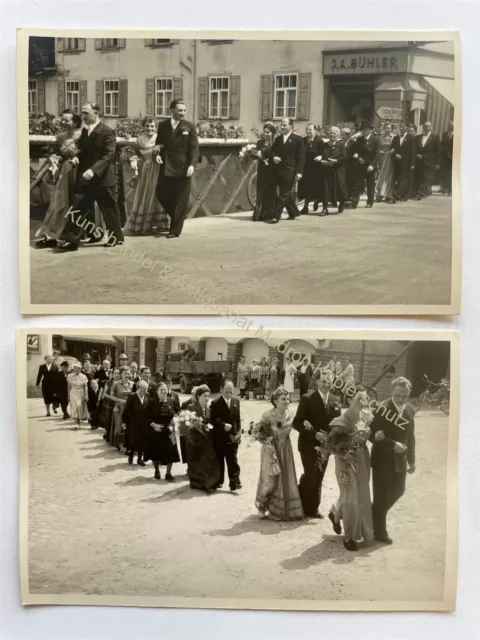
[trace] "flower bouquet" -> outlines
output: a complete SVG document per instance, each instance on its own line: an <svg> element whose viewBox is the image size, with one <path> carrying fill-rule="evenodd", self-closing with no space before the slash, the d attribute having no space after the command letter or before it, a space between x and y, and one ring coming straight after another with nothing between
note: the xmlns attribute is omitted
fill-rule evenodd
<svg viewBox="0 0 480 640"><path fill-rule="evenodd" d="M201 417L197 416L194 412L188 410L184 410L175 416L173 421L176 429L181 436L186 435L189 430L194 430L204 434L206 434L214 428L209 424L205 424Z"/></svg>
<svg viewBox="0 0 480 640"><path fill-rule="evenodd" d="M260 442L263 446L267 446L269 454L268 475L280 475L281 470L275 449L273 443L273 439L274 435L270 420L263 418L251 428L251 437L253 441ZM282 423L278 422L277 425L278 428L282 428Z"/></svg>

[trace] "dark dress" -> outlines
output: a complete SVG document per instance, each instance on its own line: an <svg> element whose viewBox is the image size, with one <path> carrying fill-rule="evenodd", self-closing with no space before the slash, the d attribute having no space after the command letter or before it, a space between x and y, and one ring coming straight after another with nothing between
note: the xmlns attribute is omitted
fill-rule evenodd
<svg viewBox="0 0 480 640"><path fill-rule="evenodd" d="M44 364L39 367L36 383L37 387L40 383L45 405L51 404L55 401L56 379L58 372L58 367L52 363L49 370L46 364Z"/></svg>
<svg viewBox="0 0 480 640"><path fill-rule="evenodd" d="M161 401L156 397L149 400L146 410L147 423L149 427L146 442L144 460L146 461L150 460L161 465L166 465L180 461L178 451L174 439L174 432L170 425L174 416L174 410L171 402L167 401ZM150 424L153 422L160 424L164 427L161 431L156 431Z"/></svg>
<svg viewBox="0 0 480 640"><path fill-rule="evenodd" d="M186 436L186 440L188 467L188 474L191 488L199 489L205 491L211 491L216 489L219 483L220 477L220 469L218 460L213 445L211 433L202 433L195 429L190 428ZM197 402L192 402L188 409L194 412L207 423L209 419L209 412L204 413Z"/></svg>
<svg viewBox="0 0 480 640"><path fill-rule="evenodd" d="M273 162L272 145L266 144L265 140L262 139L257 142L257 150L262 152L262 159L258 159L258 163L256 189L256 204L252 218L253 221L262 221L269 218L272 214L275 201L276 191L276 173L275 166ZM269 163L265 164L264 160Z"/></svg>
<svg viewBox="0 0 480 640"><path fill-rule="evenodd" d="M323 176L324 168L319 162L315 162L315 157L323 155L324 142L320 136L315 135L312 141L306 137L304 138L305 150L305 162L303 174L298 185L298 196L299 200L314 201L323 201L324 180Z"/></svg>
<svg viewBox="0 0 480 640"><path fill-rule="evenodd" d="M335 143L329 142L325 144L323 155L324 160L332 159L337 160L336 165L329 167L324 167L324 197L323 202L325 207L329 202L335 205L338 203L343 204L347 199L348 195L347 180L345 166L345 162L346 156L344 142L337 140Z"/></svg>
<svg viewBox="0 0 480 640"><path fill-rule="evenodd" d="M147 408L149 399L146 394L142 403L137 393L133 393L128 396L122 415L122 422L126 424L125 441L125 446L128 452L136 452L140 454L144 453L146 449L151 427L147 421Z"/></svg>

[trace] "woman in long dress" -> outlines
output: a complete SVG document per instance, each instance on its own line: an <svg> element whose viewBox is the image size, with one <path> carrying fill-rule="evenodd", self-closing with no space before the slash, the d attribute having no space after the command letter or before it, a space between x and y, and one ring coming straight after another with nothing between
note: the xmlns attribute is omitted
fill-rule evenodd
<svg viewBox="0 0 480 640"><path fill-rule="evenodd" d="M336 534L341 535L343 521L344 545L349 552L358 550L357 542L362 540L367 543L371 542L374 538L370 489L370 460L367 443L370 433L368 426L372 419L372 414L368 408L369 400L368 394L364 391L360 391L353 399L348 410L341 416L333 420L330 425L331 430L328 436L327 444L329 449L335 456L335 472L340 492L339 498L328 515Z"/></svg>
<svg viewBox="0 0 480 640"><path fill-rule="evenodd" d="M35 235L39 239L36 243L36 248L44 248L55 247L68 220L68 211L74 200L74 189L76 178L78 160L77 156L79 152L77 143L82 133L82 118L68 109L62 113L61 122L64 129L57 137L58 153L49 157L50 171L53 177L53 186L50 196L50 203L43 222Z"/></svg>
<svg viewBox="0 0 480 640"><path fill-rule="evenodd" d="M110 443L120 451L123 443L123 430L122 415L126 402L127 398L132 391L133 384L130 380L130 372L128 367L120 367L120 380L113 385L111 396L114 402L112 426L110 433Z"/></svg>
<svg viewBox="0 0 480 640"><path fill-rule="evenodd" d="M346 156L345 145L340 139L340 130L336 127L331 127L329 133L329 142L325 144L323 151L322 159L320 163L324 168L324 188L322 216L329 214L328 205L330 202L336 208L338 203L338 213L342 213L348 196L348 192L347 179L345 165Z"/></svg>
<svg viewBox="0 0 480 640"><path fill-rule="evenodd" d="M240 361L237 367L237 387L240 391L240 397L244 398L246 393L247 383L248 365L246 364L246 360L244 356L241 356Z"/></svg>
<svg viewBox="0 0 480 640"><path fill-rule="evenodd" d="M276 391L279 386L280 382L280 369L278 359L274 357L271 364L268 369L267 387L267 391L269 399L271 398L272 394Z"/></svg>
<svg viewBox="0 0 480 640"><path fill-rule="evenodd" d="M171 483L174 479L171 472L172 464L180 461L175 439L175 435L172 423L175 413L172 401L168 400L168 386L162 381L158 386L156 396L150 399L146 410L149 429L144 457L145 461L152 460L155 471L154 479L161 479L160 466L166 465L166 472L165 479Z"/></svg>
<svg viewBox="0 0 480 640"><path fill-rule="evenodd" d="M393 195L395 184L395 180L394 175L395 169L393 157L394 151L391 147L394 136L392 130L391 124L385 124L383 134L379 137L380 147L380 153L381 159L380 170L377 181L376 190L377 201L384 200L390 204L395 202Z"/></svg>
<svg viewBox="0 0 480 640"><path fill-rule="evenodd" d="M195 428L189 427L186 437L186 441L188 468L188 475L191 488L201 490L208 494L213 493L218 487L220 479L220 469L218 460L213 446L211 433L208 427L210 415L208 404L210 391L207 385L201 385L195 389L195 399L189 404L188 409L196 414L203 422L205 429L201 431Z"/></svg>
<svg viewBox="0 0 480 640"><path fill-rule="evenodd" d="M285 389L279 388L272 394L271 401L274 407L263 414L261 420L269 424L273 435L267 443L262 445L260 471L255 502L258 514L263 518L267 516L272 520L290 521L303 519L304 515L298 487L292 446L290 436L292 417L287 413L290 401L289 396Z"/></svg>
<svg viewBox="0 0 480 640"><path fill-rule="evenodd" d="M78 428L82 420L88 420L88 411L87 407L88 391L88 379L81 371L81 367L80 363L74 363L73 368L73 372L67 376L68 388L68 392L70 407L70 417L76 421L76 428Z"/></svg>
<svg viewBox="0 0 480 640"><path fill-rule="evenodd" d="M298 185L298 196L299 200L304 200L304 205L302 210L302 214L307 214L310 201L314 203L314 211L318 210L318 203L323 200L323 183L322 176L323 168L320 163L322 156L324 144L323 140L316 132L315 125L309 124L306 129L306 137L303 138L305 147L305 161L303 173Z"/></svg>
<svg viewBox="0 0 480 640"><path fill-rule="evenodd" d="M161 161L158 147L156 145L157 128L154 118L146 117L142 122L144 133L137 138L134 147L138 155L132 162L139 173L132 205L123 232L128 235L145 235L150 234L154 231L168 231L169 225L169 217L163 210L157 198L156 193Z"/></svg>
<svg viewBox="0 0 480 640"><path fill-rule="evenodd" d="M295 378L297 371L296 367L293 364L290 358L286 358L285 363L285 374L283 386L286 391L291 394L294 393Z"/></svg>
<svg viewBox="0 0 480 640"><path fill-rule="evenodd" d="M116 368L108 370L108 378L102 388L99 397L102 409L102 421L106 432L104 436L105 440L110 443L110 436L113 418L113 411L115 403L112 397L113 387L116 382L120 381L120 370Z"/></svg>
<svg viewBox="0 0 480 640"><path fill-rule="evenodd" d="M133 465L133 458L135 453L137 453L137 464L141 466L146 466L143 457L147 447L147 442L149 430L147 419L147 407L149 400L147 393L148 383L142 380L136 383L136 391L131 393L128 397L122 413L122 421L125 431L125 446L129 456L128 463Z"/></svg>
<svg viewBox="0 0 480 640"><path fill-rule="evenodd" d="M276 173L273 161L272 145L276 132L275 126L271 123L266 123L263 128L262 137L257 143L257 150L256 155L258 162L256 184L256 203L252 217L252 221L264 221L270 219L273 210L276 194Z"/></svg>

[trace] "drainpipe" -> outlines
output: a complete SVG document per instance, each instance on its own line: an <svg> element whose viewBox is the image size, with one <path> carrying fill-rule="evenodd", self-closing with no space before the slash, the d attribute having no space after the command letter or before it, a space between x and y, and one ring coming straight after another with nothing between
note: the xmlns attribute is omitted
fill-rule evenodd
<svg viewBox="0 0 480 640"><path fill-rule="evenodd" d="M359 365L359 381L361 385L363 383L364 365L365 354L366 346L366 341L362 339L361 344L360 360Z"/></svg>
<svg viewBox="0 0 480 640"><path fill-rule="evenodd" d="M197 93L197 42L196 38L193 42L193 88L192 111L192 122L195 122L196 118L196 113L197 113L196 109Z"/></svg>

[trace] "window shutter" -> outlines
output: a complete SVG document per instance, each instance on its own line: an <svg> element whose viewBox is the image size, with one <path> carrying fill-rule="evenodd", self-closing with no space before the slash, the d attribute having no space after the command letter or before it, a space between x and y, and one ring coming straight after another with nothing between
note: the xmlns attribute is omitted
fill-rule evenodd
<svg viewBox="0 0 480 640"><path fill-rule="evenodd" d="M104 84L103 80L97 80L96 83L96 102L100 109L100 114L103 115L104 111Z"/></svg>
<svg viewBox="0 0 480 640"><path fill-rule="evenodd" d="M119 117L128 117L128 79L119 79Z"/></svg>
<svg viewBox="0 0 480 640"><path fill-rule="evenodd" d="M45 103L45 77L37 77L37 95L38 113L45 113L46 108Z"/></svg>
<svg viewBox="0 0 480 640"><path fill-rule="evenodd" d="M176 100L183 99L183 79L181 78L175 77L177 78L173 78L173 99Z"/></svg>
<svg viewBox="0 0 480 640"><path fill-rule="evenodd" d="M157 116L156 115L155 110L155 79L151 78L146 80L146 115L153 117Z"/></svg>
<svg viewBox="0 0 480 640"><path fill-rule="evenodd" d="M125 48L126 46L126 39L118 39L118 48Z"/></svg>
<svg viewBox="0 0 480 640"><path fill-rule="evenodd" d="M78 41L78 50L83 52L84 51L86 50L86 39L84 38L79 38Z"/></svg>
<svg viewBox="0 0 480 640"><path fill-rule="evenodd" d="M231 119L240 119L240 88L241 80L240 76L230 76L230 94L229 117Z"/></svg>
<svg viewBox="0 0 480 640"><path fill-rule="evenodd" d="M99 38L95 38L95 50L101 50L103 47L103 39Z"/></svg>
<svg viewBox="0 0 480 640"><path fill-rule="evenodd" d="M149 47L153 46L153 41L154 43L153 39L145 39L144 42L145 46L151 46Z"/></svg>
<svg viewBox="0 0 480 640"><path fill-rule="evenodd" d="M87 81L79 81L79 90L80 108L87 100Z"/></svg>
<svg viewBox="0 0 480 640"><path fill-rule="evenodd" d="M57 92L58 112L60 116L65 108L65 81L62 75L57 82Z"/></svg>
<svg viewBox="0 0 480 640"><path fill-rule="evenodd" d="M298 104L297 113L297 120L308 120L310 116L311 88L311 73L299 73L299 85L297 106Z"/></svg>
<svg viewBox="0 0 480 640"><path fill-rule="evenodd" d="M56 39L57 47L57 53L63 53L65 47L64 46L64 38L58 38Z"/></svg>
<svg viewBox="0 0 480 640"><path fill-rule="evenodd" d="M202 77L198 79L198 117L200 120L204 120L208 119L208 77Z"/></svg>
<svg viewBox="0 0 480 640"><path fill-rule="evenodd" d="M260 115L261 120L268 120L273 118L273 75L261 75L261 92Z"/></svg>

